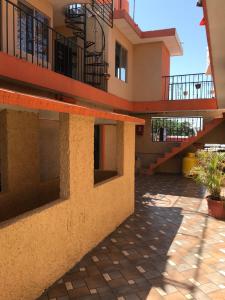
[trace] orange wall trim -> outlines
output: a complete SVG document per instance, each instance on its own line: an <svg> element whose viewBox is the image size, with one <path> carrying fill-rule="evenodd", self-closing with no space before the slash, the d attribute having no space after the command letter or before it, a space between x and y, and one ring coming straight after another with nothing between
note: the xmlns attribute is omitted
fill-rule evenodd
<svg viewBox="0 0 225 300"><path fill-rule="evenodd" d="M92 116L90 117L100 118L108 120L120 121L125 122L140 124L144 124L145 122L143 119L115 113L93 109L88 108L81 106L76 105L45 98L33 96L16 92L2 89L0 89L0 104L6 105L10 105L22 107L30 109L41 110L46 110L64 113L68 113L85 116L87 117Z"/></svg>
<svg viewBox="0 0 225 300"><path fill-rule="evenodd" d="M68 97L74 97L78 99L83 99L92 103L102 105L106 105L112 108L132 112L160 112L165 111L198 110L205 110L216 109L218 108L216 99L169 101L132 102L109 93L100 90L78 81L56 73L55 72L35 65L29 62L14 57L0 51L0 76L26 83L28 83L34 86L55 92L61 94L68 95L67 99L64 95L64 103L75 104L76 100ZM62 106L62 102L57 102L55 103L60 103ZM48 101L55 102L49 99ZM44 102L43 98L41 102Z"/></svg>
<svg viewBox="0 0 225 300"><path fill-rule="evenodd" d="M195 111L204 110L213 110L218 109L217 103L217 99L201 99L197 100L195 99L193 100L169 101L161 100L163 101L147 102L135 102L134 104L133 111L136 112L154 112L185 111L190 111L197 110Z"/></svg>
<svg viewBox="0 0 225 300"><path fill-rule="evenodd" d="M111 106L118 109L127 110L132 111L132 103L124 99L114 95L95 88L91 86L78 81L67 77L45 68L35 65L30 62L24 61L15 57L2 52L0 52L0 76L1 76L16 80L31 84L32 85L44 88L49 90L67 95L71 97L75 97L84 99L87 101L93 102L104 105Z"/></svg>

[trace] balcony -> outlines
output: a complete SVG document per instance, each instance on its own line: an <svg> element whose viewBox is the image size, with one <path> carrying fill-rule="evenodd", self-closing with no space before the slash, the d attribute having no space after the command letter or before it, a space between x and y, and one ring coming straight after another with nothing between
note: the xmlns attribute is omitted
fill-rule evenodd
<svg viewBox="0 0 225 300"><path fill-rule="evenodd" d="M163 92L164 90L163 100L192 100L211 99L215 99L215 94L214 83L211 76L204 73L200 73L196 74L179 75L171 76L163 76Z"/></svg>
<svg viewBox="0 0 225 300"><path fill-rule="evenodd" d="M100 50L96 50L95 41L88 41L87 36L88 16L87 10L92 8L92 6L74 4L64 8L64 13L63 20L65 19L64 27L66 35L49 26L50 22L49 18L37 10L31 8L21 3L15 4L9 0L0 0L1 12L1 46L0 50L10 55L29 62L42 68L48 69L55 72L71 78L91 85L99 89L107 91L107 80L109 76L107 72L108 66L104 59L105 44L100 46ZM94 10L91 12L96 19L101 16L94 15ZM100 9L98 5L92 9ZM104 35L103 29L101 34Z"/></svg>

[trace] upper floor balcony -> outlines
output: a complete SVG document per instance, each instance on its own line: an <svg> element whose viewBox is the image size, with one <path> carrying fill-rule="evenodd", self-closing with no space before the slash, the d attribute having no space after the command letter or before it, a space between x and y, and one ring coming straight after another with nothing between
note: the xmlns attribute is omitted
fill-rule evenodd
<svg viewBox="0 0 225 300"><path fill-rule="evenodd" d="M109 77L108 70L108 64L105 60L105 55L106 41L102 21L111 26L113 19L112 14L113 12L112 1L108 0L96 1L73 1L75 4L70 5L68 1L52 1L46 2L46 8L42 11L33 6L31 1L26 2L20 1L0 0L1 14L1 34L1 51L18 58L29 62L40 67L48 69L71 78L88 84L103 90L107 90L107 81ZM81 2L84 4L76 4L76 2ZM50 12L47 15L46 11ZM96 32L93 35L92 31Z"/></svg>
<svg viewBox="0 0 225 300"><path fill-rule="evenodd" d="M163 76L163 100L192 100L211 99L215 99L215 92L214 83L211 75L203 73L199 73L195 74L178 75L170 76Z"/></svg>

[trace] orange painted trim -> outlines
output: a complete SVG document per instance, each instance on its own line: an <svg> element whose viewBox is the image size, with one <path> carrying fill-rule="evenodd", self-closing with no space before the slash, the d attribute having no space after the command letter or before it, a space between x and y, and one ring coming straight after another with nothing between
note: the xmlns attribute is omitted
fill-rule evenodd
<svg viewBox="0 0 225 300"><path fill-rule="evenodd" d="M115 108L128 111L132 111L132 105L129 101L114 95L101 90L95 88L89 85L62 75L48 69L46 69L31 63L9 55L3 52L0 52L0 76L1 76L16 80L46 89L46 90L50 90L55 93L63 94L68 96L68 98L76 97L78 99L84 99L85 101L94 102L100 105L104 105ZM71 98L69 102L71 104Z"/></svg>
<svg viewBox="0 0 225 300"><path fill-rule="evenodd" d="M217 90L215 82L215 76L213 60L212 51L211 41L209 27L209 21L207 7L206 0L203 0L202 2L204 17L205 21L205 25L207 38L209 51L210 61L211 69L214 82L215 90L215 94L217 98Z"/></svg>
<svg viewBox="0 0 225 300"><path fill-rule="evenodd" d="M61 102L47 98L38 97L7 90L0 89L0 104L17 106L31 109L40 110L46 110L64 113L69 113L88 117L92 117L110 120L140 124L145 124L145 121L141 119L129 116L130 115L125 115L98 110L85 107L63 102Z"/></svg>
<svg viewBox="0 0 225 300"><path fill-rule="evenodd" d="M196 99L192 100L184 100L178 101L180 100L169 101L161 100L163 101L142 102L134 102L134 111L139 113L142 112L142 113L149 112L167 112L172 111L170 112L181 111L190 111L197 110L195 111L204 110L214 110L218 109L217 103L217 99L201 99L197 100Z"/></svg>

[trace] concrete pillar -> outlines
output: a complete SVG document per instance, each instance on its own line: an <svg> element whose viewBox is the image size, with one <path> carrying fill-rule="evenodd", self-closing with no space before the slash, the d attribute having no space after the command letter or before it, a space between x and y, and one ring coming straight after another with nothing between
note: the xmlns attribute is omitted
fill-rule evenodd
<svg viewBox="0 0 225 300"><path fill-rule="evenodd" d="M62 199L75 198L78 192L80 198L84 190L86 193L88 189L92 189L94 184L94 118L80 116L69 114L61 114L60 117L60 196Z"/></svg>
<svg viewBox="0 0 225 300"><path fill-rule="evenodd" d="M38 115L34 113L17 111L3 110L5 111L0 112L0 120L1 160L1 171L2 191L8 193L12 199L18 198L25 203L29 199L33 199L37 197L40 179L39 158L39 124Z"/></svg>

